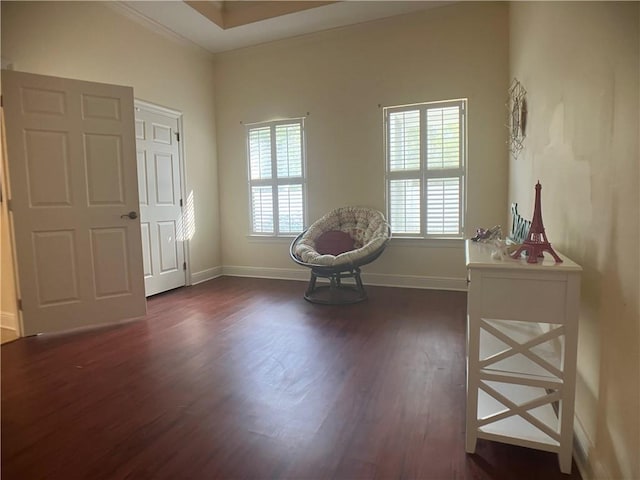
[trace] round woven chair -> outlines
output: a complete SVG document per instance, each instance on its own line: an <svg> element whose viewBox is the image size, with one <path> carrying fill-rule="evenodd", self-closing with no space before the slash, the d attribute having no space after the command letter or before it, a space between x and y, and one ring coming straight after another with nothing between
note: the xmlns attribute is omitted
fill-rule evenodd
<svg viewBox="0 0 640 480"><path fill-rule="evenodd" d="M360 267L377 259L383 252L391 236L390 227L383 214L377 210L363 207L342 207L328 213L314 223L310 227L295 238L290 247L290 256L297 263L311 269L311 276L304 298L312 303L331 304L346 304L360 302L367 298L360 274ZM329 280L329 285L316 285L317 278L325 278ZM345 284L341 281L346 278L354 278L355 285Z"/></svg>

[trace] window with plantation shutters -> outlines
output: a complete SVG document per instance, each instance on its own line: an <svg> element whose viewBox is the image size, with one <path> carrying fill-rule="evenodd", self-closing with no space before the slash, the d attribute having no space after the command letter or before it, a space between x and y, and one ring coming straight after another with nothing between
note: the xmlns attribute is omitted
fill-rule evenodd
<svg viewBox="0 0 640 480"><path fill-rule="evenodd" d="M304 229L305 217L305 194L303 124L303 119L292 119L251 125L247 127L251 229L252 234L270 236L281 235L285 236L299 233Z"/></svg>
<svg viewBox="0 0 640 480"><path fill-rule="evenodd" d="M466 132L465 127L466 99L384 108L385 127L387 205L388 217L394 236L448 238L461 238L463 234L463 217Z"/></svg>

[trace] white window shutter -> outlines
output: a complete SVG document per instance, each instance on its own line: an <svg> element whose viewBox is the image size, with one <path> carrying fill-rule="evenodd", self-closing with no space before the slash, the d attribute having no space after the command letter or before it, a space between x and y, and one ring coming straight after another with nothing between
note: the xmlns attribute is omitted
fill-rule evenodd
<svg viewBox="0 0 640 480"><path fill-rule="evenodd" d="M249 130L249 146L250 174L252 180L263 179L267 179L272 177L271 157L271 137L269 127L264 127L260 128L253 128Z"/></svg>
<svg viewBox="0 0 640 480"><path fill-rule="evenodd" d="M278 207L279 229L280 233L298 233L302 231L304 227L303 189L301 184L294 184L292 185L282 185L278 186Z"/></svg>
<svg viewBox="0 0 640 480"><path fill-rule="evenodd" d="M305 209L304 200L304 183L303 119L270 122L251 126L247 130L252 233L260 235L289 235L301 232L304 228Z"/></svg>
<svg viewBox="0 0 640 480"><path fill-rule="evenodd" d="M463 232L462 216L463 210L465 161L464 156L465 134L464 121L465 99L400 107L385 107L385 122L387 169L387 198L388 216L394 235L429 237L461 237Z"/></svg>
<svg viewBox="0 0 640 480"><path fill-rule="evenodd" d="M420 170L420 110L410 110L390 113L388 120L388 129L389 167L390 171Z"/></svg>
<svg viewBox="0 0 640 480"><path fill-rule="evenodd" d="M429 235L443 235L447 234L456 235L459 233L460 225L460 178L429 178L426 183L426 233Z"/></svg>
<svg viewBox="0 0 640 480"><path fill-rule="evenodd" d="M459 106L453 107L427 109L427 152L426 156L427 162L426 169L441 169L458 168L460 165L460 117Z"/></svg>
<svg viewBox="0 0 640 480"><path fill-rule="evenodd" d="M419 234L421 229L420 220L420 179L401 179L399 180L391 180L389 186L389 218L392 232L399 232L411 234Z"/></svg>
<svg viewBox="0 0 640 480"><path fill-rule="evenodd" d="M253 231L256 233L274 233L273 199L272 186L253 186L251 190L252 210L252 219Z"/></svg>
<svg viewBox="0 0 640 480"><path fill-rule="evenodd" d="M280 125L275 127L277 167L277 178L302 177L302 145L301 126L299 122L294 124Z"/></svg>

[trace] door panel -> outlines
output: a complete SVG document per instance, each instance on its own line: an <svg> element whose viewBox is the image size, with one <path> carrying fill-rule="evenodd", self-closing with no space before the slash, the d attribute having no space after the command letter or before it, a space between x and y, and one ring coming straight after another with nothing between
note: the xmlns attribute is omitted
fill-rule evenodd
<svg viewBox="0 0 640 480"><path fill-rule="evenodd" d="M143 253L145 274L145 288L147 296L185 285L186 281L184 267L184 242L179 229L182 224L181 181L179 146L177 141L178 117L170 114L137 104L136 109L136 138Z"/></svg>
<svg viewBox="0 0 640 480"><path fill-rule="evenodd" d="M24 139L26 162L25 168L28 180L29 205L36 207L57 206L72 206L71 193L68 140L67 132L24 130Z"/></svg>
<svg viewBox="0 0 640 480"><path fill-rule="evenodd" d="M91 243L95 282L95 293L97 298L103 298L118 295L126 295L131 293L128 271L129 271L128 260L126 249L128 232L126 227L114 227L112 228L95 228L91 230Z"/></svg>
<svg viewBox="0 0 640 480"><path fill-rule="evenodd" d="M46 114L60 116L64 116L66 112L66 95L64 91L56 91L43 88L31 88L24 86L21 91L22 95L22 103L24 114Z"/></svg>
<svg viewBox="0 0 640 480"><path fill-rule="evenodd" d="M117 321L144 315L147 309L144 295L142 254L139 221L120 216L138 210L138 188L134 132L133 93L131 88L14 72L3 71L3 97L6 119L8 165L24 335L64 330Z"/></svg>
<svg viewBox="0 0 640 480"><path fill-rule="evenodd" d="M85 134L84 139L85 149L85 158L87 177L88 199L90 206L103 205L111 205L120 206L124 205L124 186L121 139L118 135Z"/></svg>
<svg viewBox="0 0 640 480"><path fill-rule="evenodd" d="M176 248L176 235L175 222L171 221L157 222L160 259L160 271L164 273L174 271L178 269L178 264Z"/></svg>
<svg viewBox="0 0 640 480"><path fill-rule="evenodd" d="M145 278L152 276L151 259L151 250L150 227L148 222L141 223L142 248L143 254L143 269Z"/></svg>
<svg viewBox="0 0 640 480"><path fill-rule="evenodd" d="M33 232L33 246L36 270L37 274L38 304L42 306L52 305L60 303L79 302L80 298L78 291L78 273L76 255L77 244L73 230L61 230L59 231L47 231Z"/></svg>
<svg viewBox="0 0 640 480"><path fill-rule="evenodd" d="M156 144L161 144L170 145L173 143L172 132L172 127L169 125L165 125L154 123L152 123L152 127L153 141ZM169 122L169 118L164 121Z"/></svg>
<svg viewBox="0 0 640 480"><path fill-rule="evenodd" d="M84 119L102 119L119 121L121 117L121 103L120 98L114 97L106 97L83 94L82 97L82 110Z"/></svg>
<svg viewBox="0 0 640 480"><path fill-rule="evenodd" d="M174 171L177 170L177 158L170 154L159 153L155 155L155 178L156 206L176 206L176 197L174 189L175 182Z"/></svg>

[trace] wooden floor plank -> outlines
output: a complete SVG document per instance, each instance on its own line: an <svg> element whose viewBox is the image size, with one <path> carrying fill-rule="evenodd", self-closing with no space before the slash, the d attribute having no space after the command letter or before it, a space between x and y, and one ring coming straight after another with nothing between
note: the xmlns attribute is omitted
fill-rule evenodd
<svg viewBox="0 0 640 480"><path fill-rule="evenodd" d="M562 475L553 454L479 440L476 455L465 455L464 448L466 294L453 292L368 287L369 300L361 304L342 306L313 305L303 300L304 283L227 277L149 298L147 316L143 320L90 331L26 338L1 346L2 374L2 479L214 479L261 478L322 479L580 479L575 465L571 476Z"/></svg>

